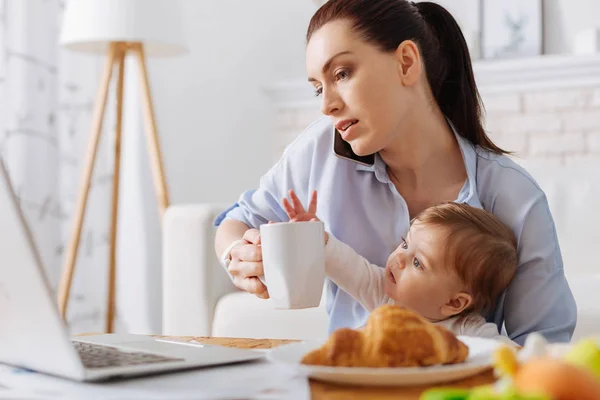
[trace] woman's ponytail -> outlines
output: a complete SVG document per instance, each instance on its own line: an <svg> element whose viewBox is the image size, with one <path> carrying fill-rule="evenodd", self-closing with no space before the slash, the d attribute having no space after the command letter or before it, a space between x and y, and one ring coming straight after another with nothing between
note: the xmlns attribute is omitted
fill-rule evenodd
<svg viewBox="0 0 600 400"><path fill-rule="evenodd" d="M444 115L449 118L460 134L470 141L496 153L506 153L496 145L487 137L482 125L482 106L480 96L476 85L470 56L467 44L460 28L454 17L444 7L432 2L420 2L415 5L427 26L422 46L429 83L435 98Z"/></svg>

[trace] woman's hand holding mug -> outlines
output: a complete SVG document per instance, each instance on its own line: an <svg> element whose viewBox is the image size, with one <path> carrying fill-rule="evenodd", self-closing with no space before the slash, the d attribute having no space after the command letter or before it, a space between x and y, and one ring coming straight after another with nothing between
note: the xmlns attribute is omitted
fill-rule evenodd
<svg viewBox="0 0 600 400"><path fill-rule="evenodd" d="M260 234L259 229L248 229L244 234L242 241L231 250L231 261L228 267L229 272L233 278L234 285L240 289L253 294L260 298L266 299L270 298L266 285L258 278L264 275L262 252ZM305 210L294 191L290 189L289 194L290 199L284 198L282 204L291 222L297 222L320 221L316 215L317 203L317 192L313 191L310 200L308 210ZM325 234L325 243L327 243L328 237L327 231Z"/></svg>
<svg viewBox="0 0 600 400"><path fill-rule="evenodd" d="M260 237L259 230L255 229L248 229L244 234L242 241L231 250L231 261L228 267L228 271L232 275L234 285L240 289L253 294L262 299L269 299L269 294L267 288L258 277L263 275L262 250L260 244Z"/></svg>

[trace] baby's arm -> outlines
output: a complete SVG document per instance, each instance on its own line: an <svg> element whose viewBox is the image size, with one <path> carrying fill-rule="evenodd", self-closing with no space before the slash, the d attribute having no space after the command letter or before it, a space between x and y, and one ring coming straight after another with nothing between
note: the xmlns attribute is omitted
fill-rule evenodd
<svg viewBox="0 0 600 400"><path fill-rule="evenodd" d="M358 254L349 246L333 237L330 233L325 247L326 265L326 273L329 278L361 304L366 309L370 311L389 301L384 289L385 281L385 269L372 264Z"/></svg>

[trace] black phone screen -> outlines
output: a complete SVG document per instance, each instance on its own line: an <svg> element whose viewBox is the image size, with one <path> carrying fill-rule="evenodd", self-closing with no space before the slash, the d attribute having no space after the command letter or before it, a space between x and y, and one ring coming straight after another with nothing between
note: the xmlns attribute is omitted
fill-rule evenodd
<svg viewBox="0 0 600 400"><path fill-rule="evenodd" d="M340 133L335 129L334 140L334 151L337 156L357 162L365 165L370 166L374 165L375 159L375 155L373 154L365 156L359 156L354 153L349 143L343 140Z"/></svg>

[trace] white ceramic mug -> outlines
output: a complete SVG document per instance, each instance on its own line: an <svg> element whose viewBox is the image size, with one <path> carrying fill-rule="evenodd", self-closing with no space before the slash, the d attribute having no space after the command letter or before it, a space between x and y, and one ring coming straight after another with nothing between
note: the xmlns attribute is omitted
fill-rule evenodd
<svg viewBox="0 0 600 400"><path fill-rule="evenodd" d="M264 277L260 277L261 281L267 286L271 300L277 308L292 309L318 307L320 303L325 277L325 263L324 224L318 220L309 222L286 222L261 225L260 230Z"/></svg>

